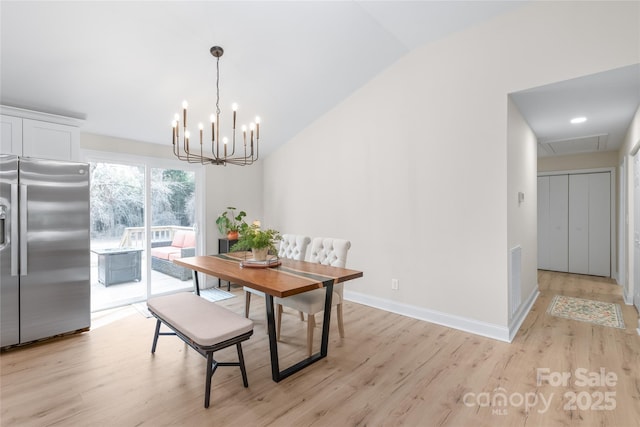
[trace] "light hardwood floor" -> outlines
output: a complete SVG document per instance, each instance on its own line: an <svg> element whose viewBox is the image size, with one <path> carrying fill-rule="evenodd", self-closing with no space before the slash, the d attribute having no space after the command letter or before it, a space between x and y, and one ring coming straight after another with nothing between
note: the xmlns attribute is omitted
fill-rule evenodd
<svg viewBox="0 0 640 427"><path fill-rule="evenodd" d="M508 344L348 302L345 306L346 339L341 340L336 327L332 329L328 358L278 384L271 381L263 300L257 297L250 313L256 324L254 335L243 347L248 371L249 388L243 388L238 368L220 367L213 377L211 408L203 409L205 360L175 337L161 337L154 357L149 353L155 322L135 312L89 332L64 339L1 353L1 426L89 426L185 425L229 426L377 426L392 425L421 426L640 426L640 337L636 334L637 316L634 307L623 305L620 288L609 280L557 273L539 272L541 294L512 344ZM626 330L597 326L550 316L545 312L555 293L619 303L625 316ZM292 313L283 317L281 356L283 363L305 356L305 325ZM613 385L576 386L576 369L599 373L601 368L618 376ZM572 373L567 385L537 384L537 368L548 368L550 373ZM220 303L242 314L244 298L237 297ZM507 405L485 406L485 402L502 394L507 397ZM218 360L234 359L233 348L217 353ZM573 392L577 396L576 409L567 409ZM535 401L536 405L526 410L521 400Z"/></svg>

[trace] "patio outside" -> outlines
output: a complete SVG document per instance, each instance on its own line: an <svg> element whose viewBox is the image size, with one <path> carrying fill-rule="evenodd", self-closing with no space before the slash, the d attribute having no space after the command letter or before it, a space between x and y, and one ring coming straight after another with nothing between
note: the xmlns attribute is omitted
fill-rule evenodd
<svg viewBox="0 0 640 427"><path fill-rule="evenodd" d="M196 255L196 243L194 229L194 173L172 169L149 168L141 165L126 165L98 162L91 165L91 311L96 311L146 300L149 296L193 288L191 272L173 264L173 259ZM146 239L145 213L151 210L150 240ZM150 188L145 188L145 177L147 173L151 175ZM150 207L145 204L145 195L150 190Z"/></svg>

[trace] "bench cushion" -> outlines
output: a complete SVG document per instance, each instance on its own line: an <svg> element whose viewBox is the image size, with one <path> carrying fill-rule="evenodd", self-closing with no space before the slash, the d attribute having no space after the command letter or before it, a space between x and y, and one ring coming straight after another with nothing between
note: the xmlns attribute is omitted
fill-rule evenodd
<svg viewBox="0 0 640 427"><path fill-rule="evenodd" d="M201 347L211 346L254 330L252 321L225 308L191 293L179 293L148 299L147 304L150 310L193 341L197 345Z"/></svg>

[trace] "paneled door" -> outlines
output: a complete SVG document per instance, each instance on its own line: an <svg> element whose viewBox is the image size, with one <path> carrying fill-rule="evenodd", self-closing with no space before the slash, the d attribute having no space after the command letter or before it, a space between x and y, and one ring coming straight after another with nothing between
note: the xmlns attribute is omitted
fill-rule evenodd
<svg viewBox="0 0 640 427"><path fill-rule="evenodd" d="M611 271L611 172L603 172L563 174L538 177L538 268L557 271L610 277Z"/></svg>
<svg viewBox="0 0 640 427"><path fill-rule="evenodd" d="M581 274L589 274L589 176L585 174L573 175L569 177L569 266L569 272Z"/></svg>
<svg viewBox="0 0 640 427"><path fill-rule="evenodd" d="M590 275L605 276L610 276L611 270L611 219L610 192L611 188L610 177L610 173L594 173L589 175L589 204L588 208L589 216L589 266L588 270Z"/></svg>
<svg viewBox="0 0 640 427"><path fill-rule="evenodd" d="M611 259L611 237L610 172L602 173L577 174L569 176L569 272L574 273L610 277Z"/></svg>
<svg viewBox="0 0 640 427"><path fill-rule="evenodd" d="M541 269L568 272L568 175L558 175L556 176L544 176L538 177L538 267Z"/></svg>

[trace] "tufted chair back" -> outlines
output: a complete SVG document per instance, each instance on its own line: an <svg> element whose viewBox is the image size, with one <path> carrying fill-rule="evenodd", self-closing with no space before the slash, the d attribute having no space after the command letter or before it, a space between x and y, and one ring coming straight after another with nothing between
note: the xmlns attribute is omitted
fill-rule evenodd
<svg viewBox="0 0 640 427"><path fill-rule="evenodd" d="M312 357L313 341L313 331L315 327L315 314L324 311L326 296L326 289L316 289L304 293L283 298L274 298L277 305L277 318L276 335L280 337L280 329L283 307L288 307L300 312L301 320L304 320L303 312L307 314L307 348L308 356ZM351 244L349 240L318 237L313 239L308 261L331 266L345 268L347 257ZM344 283L338 283L333 286L332 305L337 306L338 325L340 336L344 339L343 312L343 293Z"/></svg>
<svg viewBox="0 0 640 427"><path fill-rule="evenodd" d="M310 257L309 261L332 266L344 268L346 264L348 251L351 245L350 241L342 239L338 239L318 237L313 239L311 246Z"/></svg>
<svg viewBox="0 0 640 427"><path fill-rule="evenodd" d="M300 261L304 260L307 248L311 241L310 237L306 236L290 234L283 234L278 253L279 258L286 258Z"/></svg>

